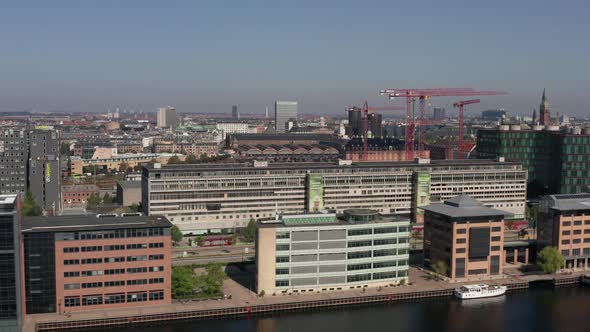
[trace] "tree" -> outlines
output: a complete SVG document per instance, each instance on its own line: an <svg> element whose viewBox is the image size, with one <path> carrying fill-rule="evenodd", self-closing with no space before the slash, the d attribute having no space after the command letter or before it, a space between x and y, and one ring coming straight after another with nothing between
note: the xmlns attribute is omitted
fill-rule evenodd
<svg viewBox="0 0 590 332"><path fill-rule="evenodd" d="M519 238L523 238L527 236L529 234L527 229L525 228L524 228L520 230L519 233Z"/></svg>
<svg viewBox="0 0 590 332"><path fill-rule="evenodd" d="M446 262L442 260L439 260L435 262L436 263L432 266L432 270L438 275L443 276L447 276L448 267L447 266Z"/></svg>
<svg viewBox="0 0 590 332"><path fill-rule="evenodd" d="M171 236L174 243L177 244L182 240L183 236L183 235L178 226L174 225L173 225L171 229Z"/></svg>
<svg viewBox="0 0 590 332"><path fill-rule="evenodd" d="M116 199L116 197L113 197L107 193L106 192L102 199L103 203L106 204L110 204L115 203Z"/></svg>
<svg viewBox="0 0 590 332"><path fill-rule="evenodd" d="M168 160L168 164L181 164L182 162L178 156L175 155L171 157Z"/></svg>
<svg viewBox="0 0 590 332"><path fill-rule="evenodd" d="M93 194L88 198L87 203L86 209L89 210L94 210L96 207L102 203L102 200L98 194Z"/></svg>
<svg viewBox="0 0 590 332"><path fill-rule="evenodd" d="M127 172L128 168L129 168L129 164L126 162L124 161L119 164L119 171L122 172Z"/></svg>
<svg viewBox="0 0 590 332"><path fill-rule="evenodd" d="M249 242L253 242L255 240L256 234L256 222L254 219L250 219L249 223L248 224L244 230L243 234L245 239Z"/></svg>
<svg viewBox="0 0 590 332"><path fill-rule="evenodd" d="M69 156L70 154L70 146L69 144L64 142L65 143L61 143L60 148L60 154L64 156Z"/></svg>
<svg viewBox="0 0 590 332"><path fill-rule="evenodd" d="M564 267L564 258L557 247L548 246L542 249L538 256L538 265L540 266L544 273L551 274L556 272L560 269Z"/></svg>
<svg viewBox="0 0 590 332"><path fill-rule="evenodd" d="M198 162L198 160L195 155L191 154L186 157L185 162L187 164L194 164Z"/></svg>
<svg viewBox="0 0 590 332"><path fill-rule="evenodd" d="M202 235L198 235L200 236L197 236L195 240L196 240L197 247L198 246L200 247L203 246L204 241L204 237Z"/></svg>
<svg viewBox="0 0 590 332"><path fill-rule="evenodd" d="M32 192L30 190L26 190L25 198L22 205L22 215L25 216L39 216L42 214L42 210L37 204L34 199Z"/></svg>
<svg viewBox="0 0 590 332"><path fill-rule="evenodd" d="M515 222L514 221L510 221L510 220L505 222L505 225L508 230L513 230L515 225L514 223Z"/></svg>
<svg viewBox="0 0 590 332"><path fill-rule="evenodd" d="M133 213L140 212L142 210L141 201L139 204L135 203L132 203L127 209L128 212Z"/></svg>

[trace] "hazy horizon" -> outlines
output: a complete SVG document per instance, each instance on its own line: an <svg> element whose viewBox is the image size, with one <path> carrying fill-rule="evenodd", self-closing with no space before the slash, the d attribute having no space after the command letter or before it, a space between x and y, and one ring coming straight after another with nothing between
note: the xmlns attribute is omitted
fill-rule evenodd
<svg viewBox="0 0 590 332"><path fill-rule="evenodd" d="M300 100L300 113L340 115L346 107L362 104L366 98L373 107L395 104L378 95L380 88L472 87L479 89L507 91L510 95L481 97L482 103L470 108L471 112L502 108L514 114L529 115L539 107L542 91L545 87L554 113L585 116L590 109L586 94L590 87L588 74L590 46L582 42L590 30L589 7L584 1L566 1L546 4L536 1L474 3L466 0L441 2L426 0L418 4L375 1L301 1L284 4L277 1L234 2L230 1L176 1L170 2L129 0L122 2L40 1L0 4L0 35L4 46L0 68L0 111L56 111L104 112L108 109L139 109L150 112L163 105L174 105L179 112L230 113L232 105L237 104L241 113L263 113L266 105L272 113L274 99ZM452 113L452 103L462 98L434 99L430 103Z"/></svg>

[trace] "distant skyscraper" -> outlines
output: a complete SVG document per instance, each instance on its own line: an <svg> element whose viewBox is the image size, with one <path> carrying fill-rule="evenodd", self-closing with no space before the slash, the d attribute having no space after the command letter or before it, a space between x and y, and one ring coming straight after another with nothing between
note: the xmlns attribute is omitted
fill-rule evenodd
<svg viewBox="0 0 590 332"><path fill-rule="evenodd" d="M20 230L18 206L18 197L15 193L10 195L0 195L0 240L0 277L0 313L0 331L21 331L22 319L21 306L22 300L21 293L22 287L21 283L20 262L20 245L19 236Z"/></svg>
<svg viewBox="0 0 590 332"><path fill-rule="evenodd" d="M356 107L352 107L347 110L348 114L348 120L349 132L347 133L349 137L357 137L361 135L362 135L362 113L360 108Z"/></svg>
<svg viewBox="0 0 590 332"><path fill-rule="evenodd" d="M298 111L298 101L278 101L278 99L275 103L275 132L286 132L288 131L287 127L290 120L294 123L297 119Z"/></svg>
<svg viewBox="0 0 590 332"><path fill-rule="evenodd" d="M533 125L536 125L537 123L537 114L536 109L533 110L532 121Z"/></svg>
<svg viewBox="0 0 590 332"><path fill-rule="evenodd" d="M545 89L544 88L542 97L542 101L540 105L539 116L540 125L550 125L550 108L546 95Z"/></svg>
<svg viewBox="0 0 590 332"><path fill-rule="evenodd" d="M2 128L0 132L0 166L3 170L0 174L0 194L15 194L21 192L25 192L27 188L27 172L28 150L28 134L24 127L14 127L12 128Z"/></svg>
<svg viewBox="0 0 590 332"><path fill-rule="evenodd" d="M170 106L166 106L158 109L157 126L161 128L170 128L175 129L178 125L178 117L175 108Z"/></svg>
<svg viewBox="0 0 590 332"><path fill-rule="evenodd" d="M232 108L232 118L235 119L239 119L238 105L237 107L237 105L233 105Z"/></svg>
<svg viewBox="0 0 590 332"><path fill-rule="evenodd" d="M369 116L369 128L367 128L371 131L372 137L377 138L379 138L383 136L382 123L382 114L378 113L370 113Z"/></svg>
<svg viewBox="0 0 590 332"><path fill-rule="evenodd" d="M446 112L445 108L434 108L433 111L433 120L442 120L446 119Z"/></svg>

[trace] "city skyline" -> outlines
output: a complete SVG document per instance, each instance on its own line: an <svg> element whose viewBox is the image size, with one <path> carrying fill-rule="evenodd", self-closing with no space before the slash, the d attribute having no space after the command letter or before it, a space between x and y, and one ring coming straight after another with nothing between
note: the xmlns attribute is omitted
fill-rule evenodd
<svg viewBox="0 0 590 332"><path fill-rule="evenodd" d="M116 107L154 111L162 105L174 105L181 112L229 113L233 104L238 104L243 113L261 113L277 99L299 100L301 113L337 114L368 99L370 104L378 106L391 103L378 95L379 89L395 87L421 88L470 86L476 88L506 91L510 95L484 98L476 110L504 108L516 114L529 115L538 106L541 93L545 87L553 110L576 116L584 115L589 110L583 94L590 86L590 80L581 69L587 67L588 46L578 42L590 28L586 18L589 9L580 1L546 5L526 0L518 4L473 5L465 1L412 5L381 2L324 2L320 5L309 2L285 5L273 3L226 4L178 2L173 5L147 1L107 2L92 5L66 1L50 4L39 2L35 5L9 4L0 13L0 35L8 46L3 53L0 83L0 111L81 111L100 112ZM433 106L450 109L454 100L434 99Z"/></svg>

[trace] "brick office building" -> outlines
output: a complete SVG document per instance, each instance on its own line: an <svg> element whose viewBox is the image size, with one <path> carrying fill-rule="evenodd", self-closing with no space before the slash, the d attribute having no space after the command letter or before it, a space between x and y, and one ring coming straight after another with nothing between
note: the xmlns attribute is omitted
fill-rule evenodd
<svg viewBox="0 0 590 332"><path fill-rule="evenodd" d="M171 303L171 244L170 230L171 224L165 217L136 217L61 216L59 217L33 217L23 219L22 232L24 245L25 297L27 314L78 311L145 305L167 304Z"/></svg>
<svg viewBox="0 0 590 332"><path fill-rule="evenodd" d="M538 219L538 239L539 249L549 246L554 246L558 248L564 257L566 268L588 268L590 261L590 194L586 193L574 194L551 195L543 197L540 201Z"/></svg>
<svg viewBox="0 0 590 332"><path fill-rule="evenodd" d="M93 195L99 194L99 187L93 184L91 185L66 185L62 186L62 207L73 207L86 206L89 198Z"/></svg>
<svg viewBox="0 0 590 332"><path fill-rule="evenodd" d="M462 194L442 203L432 204L422 208L425 212L424 235L424 256L426 265L434 266L439 261L445 262L447 269L447 276L451 279L466 279L502 275L503 255L503 228L505 216L510 214L505 211L489 208L473 198Z"/></svg>

